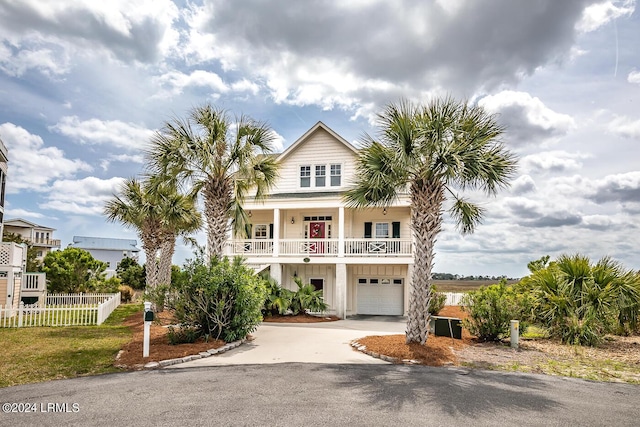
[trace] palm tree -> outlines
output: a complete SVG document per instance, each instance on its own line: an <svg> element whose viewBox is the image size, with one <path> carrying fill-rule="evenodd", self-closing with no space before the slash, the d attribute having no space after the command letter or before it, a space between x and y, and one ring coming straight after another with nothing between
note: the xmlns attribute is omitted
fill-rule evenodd
<svg viewBox="0 0 640 427"><path fill-rule="evenodd" d="M203 195L207 232L207 249L209 256L221 256L230 219L234 235L247 236L249 219L241 205L251 190L257 200L263 199L277 177L277 164L274 157L270 155L275 134L267 125L244 116L238 117L233 124L227 113L208 105L193 109L187 120L176 119L166 123L162 130L156 133L146 153L152 173L171 177L177 182L191 184L193 191Z"/></svg>
<svg viewBox="0 0 640 427"><path fill-rule="evenodd" d="M141 240L146 259L146 283L148 287L153 288L159 284L169 284L171 279L171 261L175 248L176 238L198 230L201 226L201 218L195 207L195 196L180 194L169 180L151 177L141 182L134 178L125 181L117 194L105 204L104 212L109 221L119 221L127 227L135 228Z"/></svg>
<svg viewBox="0 0 640 427"><path fill-rule="evenodd" d="M463 234L472 232L482 219L483 209L458 195L456 189L479 189L492 196L500 187L507 186L516 166L516 159L499 141L504 129L494 118L479 107L448 98L434 100L425 105L415 105L406 100L390 104L378 115L379 139L366 135L362 139L363 146L357 163L355 185L344 194L347 204L352 207L386 207L407 191L410 198L412 235L415 244L412 286L409 301L406 341L424 344L427 339L429 316L428 309L431 297L431 277L436 237L441 230L443 219L443 204L449 196L453 203L449 211Z"/></svg>

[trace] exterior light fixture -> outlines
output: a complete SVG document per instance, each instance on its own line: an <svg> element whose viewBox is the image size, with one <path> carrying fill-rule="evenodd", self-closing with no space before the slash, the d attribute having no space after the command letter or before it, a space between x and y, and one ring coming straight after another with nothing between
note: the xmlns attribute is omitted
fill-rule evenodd
<svg viewBox="0 0 640 427"><path fill-rule="evenodd" d="M252 212L250 209L248 212L248 217L252 217Z"/></svg>
<svg viewBox="0 0 640 427"><path fill-rule="evenodd" d="M387 207L383 208L383 215L386 215L387 213L387 209L385 208Z"/></svg>
<svg viewBox="0 0 640 427"><path fill-rule="evenodd" d="M291 224L294 224L295 223L295 219L292 215L291 220Z"/></svg>

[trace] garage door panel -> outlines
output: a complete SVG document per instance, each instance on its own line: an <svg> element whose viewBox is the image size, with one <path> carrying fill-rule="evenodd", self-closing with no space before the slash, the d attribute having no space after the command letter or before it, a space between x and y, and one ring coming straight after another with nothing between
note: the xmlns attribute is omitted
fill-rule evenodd
<svg viewBox="0 0 640 427"><path fill-rule="evenodd" d="M382 315L403 315L403 286L398 284L372 285L358 284L358 304L357 311L359 314Z"/></svg>

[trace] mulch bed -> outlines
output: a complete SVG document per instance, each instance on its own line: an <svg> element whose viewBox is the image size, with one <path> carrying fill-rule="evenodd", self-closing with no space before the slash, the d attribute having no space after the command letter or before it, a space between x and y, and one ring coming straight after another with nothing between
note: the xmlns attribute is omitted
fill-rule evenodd
<svg viewBox="0 0 640 427"><path fill-rule="evenodd" d="M458 358L455 352L463 349L476 343L473 338L465 328L462 332L462 339L453 339L449 337L437 336L433 334L429 334L425 345L414 343L410 344L406 344L404 335L369 336L355 340L360 344L366 346L367 351L376 353L402 360L412 360L425 365L434 366L455 365L459 364ZM447 306L442 309L438 315L444 317L464 318L468 316L458 306Z"/></svg>
<svg viewBox="0 0 640 427"><path fill-rule="evenodd" d="M266 316L262 321L269 323L309 323L330 322L340 320L337 316L333 315L318 316L309 314L301 314L297 315L274 315Z"/></svg>
<svg viewBox="0 0 640 427"><path fill-rule="evenodd" d="M189 343L174 345L170 345L167 335L169 329L165 326L175 323L171 313L165 311L157 314L157 321L151 322L150 333L150 340L149 357L143 359L143 343L144 323L142 315L138 313L132 315L125 320L124 325L130 327L133 332L133 337L132 341L125 345L117 358L115 365L121 367L128 369L140 369L148 362L156 362L169 359L179 358L200 353L212 349L222 347L225 343L221 340L210 340L206 343L203 338L194 343Z"/></svg>

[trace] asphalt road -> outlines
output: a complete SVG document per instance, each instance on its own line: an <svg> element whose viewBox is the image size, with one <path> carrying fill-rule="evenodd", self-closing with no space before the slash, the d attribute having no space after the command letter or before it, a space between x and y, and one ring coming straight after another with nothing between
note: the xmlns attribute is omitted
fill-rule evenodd
<svg viewBox="0 0 640 427"><path fill-rule="evenodd" d="M0 426L92 425L163 426L219 425L276 426L383 426L453 426L514 425L586 426L640 426L640 386L626 384L600 383L551 376L396 365L334 365L287 363L286 364L226 366L134 372L56 381L0 389L0 403L15 403L14 407L22 412L0 413Z"/></svg>

